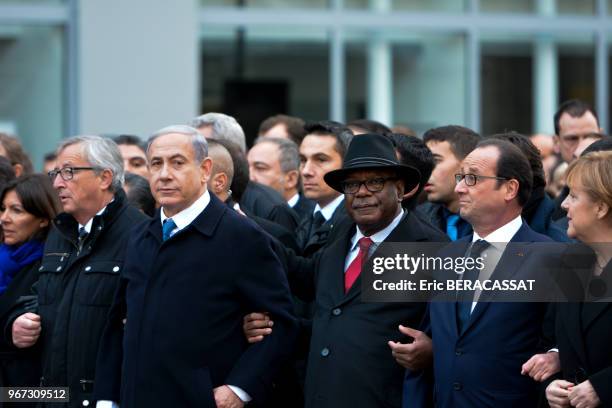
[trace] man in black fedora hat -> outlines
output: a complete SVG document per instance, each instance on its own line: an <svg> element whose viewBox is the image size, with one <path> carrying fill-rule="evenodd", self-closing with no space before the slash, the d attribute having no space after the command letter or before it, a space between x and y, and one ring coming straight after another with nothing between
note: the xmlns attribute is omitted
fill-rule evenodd
<svg viewBox="0 0 612 408"><path fill-rule="evenodd" d="M388 342L410 342L410 338L398 331L398 326L419 327L426 310L425 303L365 303L361 301L361 265L368 258L372 257L382 242L444 242L448 240L444 234L401 207L404 191L412 191L419 182L420 174L416 168L398 163L391 139L375 134L366 134L354 138L349 147L342 168L325 174L325 180L329 186L345 195L345 204L349 219L335 227L334 240L330 242L311 259L287 255L290 285L295 294L305 300L316 300L306 378L306 407L400 407L402 402L402 384L405 369L394 361ZM248 319L244 330L250 342L260 341L273 330L269 319ZM423 402L412 406L425 406L429 390L423 387L410 396L411 400Z"/></svg>

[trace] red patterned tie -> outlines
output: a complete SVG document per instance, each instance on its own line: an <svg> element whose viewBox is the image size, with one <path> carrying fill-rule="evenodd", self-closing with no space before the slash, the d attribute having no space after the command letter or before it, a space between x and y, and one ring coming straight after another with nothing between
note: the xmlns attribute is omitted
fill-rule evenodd
<svg viewBox="0 0 612 408"><path fill-rule="evenodd" d="M359 251L357 257L352 261L345 273L345 294L349 291L355 281L361 273L362 266L368 256L368 252L373 242L369 237L363 237L358 241Z"/></svg>

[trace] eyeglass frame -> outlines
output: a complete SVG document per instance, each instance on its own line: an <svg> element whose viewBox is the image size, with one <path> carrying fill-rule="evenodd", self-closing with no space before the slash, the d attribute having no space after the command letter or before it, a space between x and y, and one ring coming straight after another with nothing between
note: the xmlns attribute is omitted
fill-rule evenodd
<svg viewBox="0 0 612 408"><path fill-rule="evenodd" d="M95 171L100 169L97 167L76 167L66 166L68 167L57 168L46 173L53 183L54 182L58 174L59 174L63 181L69 181L73 179L75 171L90 170ZM70 171L66 174L70 174L69 178L65 177L63 173L66 169Z"/></svg>
<svg viewBox="0 0 612 408"><path fill-rule="evenodd" d="M459 174L459 173L454 175L455 177L455 182L457 186L461 181L465 181L466 186L470 187L474 186L478 183L479 179L493 179L501 181L507 181L511 180L511 179L503 177L493 176L486 176L473 174L469 173L465 174ZM472 183L468 183L467 178L465 178L469 176L474 178L474 182Z"/></svg>
<svg viewBox="0 0 612 408"><path fill-rule="evenodd" d="M354 195L354 194L358 193L363 184L368 192L373 193L379 192L383 190L385 185L389 181L395 181L399 179L398 177L378 177L360 181L351 181L351 183L357 184L357 188L352 192L347 192L346 189L347 180L340 183L341 188L344 194ZM367 183L376 182L378 181L382 181L380 188L374 190L369 187Z"/></svg>

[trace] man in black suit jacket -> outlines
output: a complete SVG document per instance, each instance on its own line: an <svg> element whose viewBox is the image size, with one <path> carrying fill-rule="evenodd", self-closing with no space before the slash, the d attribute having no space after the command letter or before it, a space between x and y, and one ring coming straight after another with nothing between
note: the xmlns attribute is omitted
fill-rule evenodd
<svg viewBox="0 0 612 408"><path fill-rule="evenodd" d="M208 157L206 141L196 130L185 126L172 126L158 131L149 141L147 152L151 176L151 188L162 208L156 217L136 230L129 241L121 287L110 314L100 350L95 394L99 400L118 401L122 408L153 406L209 407L240 407L248 401L263 402L277 370L291 353L296 331L288 285L277 256L273 253L271 239L252 223L209 194L207 189L212 163ZM268 310L277 322L275 336L250 348L241 332L242 315L254 308Z"/></svg>
<svg viewBox="0 0 612 408"><path fill-rule="evenodd" d="M286 202L296 213L300 221L305 218L310 217L315 207L315 202L307 198L299 192L301 183L300 176L300 165L299 148L297 144L291 140L274 137L260 137L255 140L253 147L248 151L249 173L251 181L257 182L272 188L282 195Z"/></svg>
<svg viewBox="0 0 612 408"><path fill-rule="evenodd" d="M352 131L338 122L328 121L308 123L305 127L307 134L300 146L301 174L303 182L303 195L317 204L307 217L302 220L296 231L297 240L303 256L310 256L327 243L328 237L335 225L347 218L343 203L343 196L324 182L324 175L331 171L340 169L342 165L344 156L352 138Z"/></svg>
<svg viewBox="0 0 612 408"><path fill-rule="evenodd" d="M405 189L411 191L419 181L419 172L415 168L398 164L391 140L378 134L361 135L353 140L346 155L343 168L326 174L325 181L336 190L345 194L346 209L351 219L335 227L334 240L330 242L311 259L289 256L287 260L291 287L299 297L315 300L315 310L306 378L306 407L312 407L401 406L404 369L394 361L387 342L409 341L396 330L399 324L420 326L427 306L421 303L365 303L361 301L362 288L359 263L375 256L378 246L385 242L443 242L448 239L439 231L425 223L413 214L402 210L401 203ZM270 321L264 318L244 326L248 337L254 342L276 329L276 321L272 329L266 325Z"/></svg>

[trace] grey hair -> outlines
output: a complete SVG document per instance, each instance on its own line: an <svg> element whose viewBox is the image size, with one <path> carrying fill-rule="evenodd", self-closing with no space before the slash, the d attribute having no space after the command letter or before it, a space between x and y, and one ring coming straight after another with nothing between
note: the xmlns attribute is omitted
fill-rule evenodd
<svg viewBox="0 0 612 408"><path fill-rule="evenodd" d="M193 127L197 129L204 127L210 126L212 131L211 138L227 140L236 144L241 148L243 152L246 152L246 141L244 132L241 126L234 117L220 113L211 112L199 116L193 119L190 124Z"/></svg>
<svg viewBox="0 0 612 408"><path fill-rule="evenodd" d="M291 140L282 138L270 137L258 137L255 141L254 145L265 143L271 143L276 145L279 150L279 156L280 166L283 173L287 173L293 170L299 170L300 162L298 145Z"/></svg>
<svg viewBox="0 0 612 408"><path fill-rule="evenodd" d="M124 174L123 159L117 145L113 140L99 136L84 135L71 137L61 142L58 148L58 154L68 147L74 145L80 145L83 155L83 159L90 163L92 167L96 168L98 174L103 170L107 169L112 172L113 178L110 189L113 192L120 190L124 182Z"/></svg>
<svg viewBox="0 0 612 408"><path fill-rule="evenodd" d="M172 125L163 128L157 131L148 139L146 149L147 157L152 144L157 138L164 135L176 133L191 136L192 145L194 152L194 156L197 163L201 163L208 155L208 144L205 138L199 131L192 127L184 125Z"/></svg>

